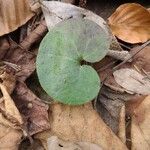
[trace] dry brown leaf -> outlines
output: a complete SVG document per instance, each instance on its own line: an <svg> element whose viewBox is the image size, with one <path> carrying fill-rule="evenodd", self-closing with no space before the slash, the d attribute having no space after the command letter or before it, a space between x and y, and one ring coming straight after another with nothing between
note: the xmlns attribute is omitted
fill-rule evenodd
<svg viewBox="0 0 150 150"><path fill-rule="evenodd" d="M0 28L0 36L4 35L5 34L9 33L15 30L19 27L24 24L33 16L34 16L34 13L31 11L29 3L29 0L0 0Z"/></svg>
<svg viewBox="0 0 150 150"><path fill-rule="evenodd" d="M41 99L40 99L31 91L28 88L24 83L19 82L16 86L15 91L14 89L14 94L13 96L18 109L19 109L22 115L24 115L24 116L27 121L27 127L30 135L46 130L50 128L50 126L48 116L48 105L44 104Z"/></svg>
<svg viewBox="0 0 150 150"><path fill-rule="evenodd" d="M139 4L133 3L126 3L128 4L124 4L118 7L114 13L108 18L109 24L113 34L123 41L130 43L136 43L145 42L150 39L150 14L148 10Z"/></svg>
<svg viewBox="0 0 150 150"><path fill-rule="evenodd" d="M23 132L21 130L21 126L23 123L22 118L20 114L13 101L9 95L4 85L0 84L0 86L3 96L0 100L1 100L0 107L0 149L5 150L17 150L19 145L21 141L21 137L23 136Z"/></svg>
<svg viewBox="0 0 150 150"><path fill-rule="evenodd" d="M98 96L96 105L97 111L100 115L101 117L107 125L111 128L113 132L117 135L117 134L119 131L119 125L120 113L121 109L124 105L124 103L122 99L124 99L122 95L123 95L122 93L121 96L118 96L120 93L117 95L116 92L115 93L113 89L112 91L109 87L105 86L104 85L101 89L100 95Z"/></svg>
<svg viewBox="0 0 150 150"><path fill-rule="evenodd" d="M19 66L20 68L20 69L16 74L17 79L21 81L25 81L27 77L28 77L32 74L35 69L35 63L36 55L33 53L29 51L23 50L20 48L14 48L16 49L11 49L5 56L4 60L15 64Z"/></svg>
<svg viewBox="0 0 150 150"><path fill-rule="evenodd" d="M133 107L132 110L133 113L131 117L132 117L131 128L131 134L132 146L132 150L149 150L150 148L150 96L147 96L141 103L136 106L138 107Z"/></svg>
<svg viewBox="0 0 150 150"><path fill-rule="evenodd" d="M51 129L49 132L47 131L37 135L39 139L45 140L49 137L54 135L61 139L65 141L77 142L82 141L98 144L100 146L104 149L109 150L115 149L120 150L124 150L128 149L126 147L121 141L110 129L103 121L99 116L95 110L93 108L91 103L79 106L70 106L61 104L57 103L59 104L52 104L50 109L51 111L50 115L51 121L50 120Z"/></svg>

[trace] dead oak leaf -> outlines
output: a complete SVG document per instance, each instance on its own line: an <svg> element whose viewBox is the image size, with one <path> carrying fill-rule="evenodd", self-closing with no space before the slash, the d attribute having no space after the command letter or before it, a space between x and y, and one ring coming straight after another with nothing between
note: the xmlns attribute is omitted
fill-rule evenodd
<svg viewBox="0 0 150 150"><path fill-rule="evenodd" d="M150 14L148 10L139 4L133 3L126 3L128 4L124 4L118 7L114 13L108 18L109 24L113 34L123 41L130 43L138 43L142 42L143 43L150 39Z"/></svg>
<svg viewBox="0 0 150 150"><path fill-rule="evenodd" d="M36 133L41 132L41 131L49 129L50 127L48 116L48 105L44 104L41 99L40 99L29 89L28 88L24 83L18 82L14 91L14 92L13 96L16 104L21 113L27 121L27 127L30 135L32 135Z"/></svg>

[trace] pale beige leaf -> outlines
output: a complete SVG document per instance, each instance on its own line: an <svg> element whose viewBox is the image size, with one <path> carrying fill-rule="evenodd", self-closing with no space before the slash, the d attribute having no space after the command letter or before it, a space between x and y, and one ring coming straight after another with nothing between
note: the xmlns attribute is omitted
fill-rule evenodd
<svg viewBox="0 0 150 150"><path fill-rule="evenodd" d="M150 94L150 83L149 79L145 78L144 77L144 76L133 69L127 68L123 68L125 69L120 69L115 71L113 74L116 81L119 85L126 89L126 91L132 93L136 93L146 95Z"/></svg>
<svg viewBox="0 0 150 150"><path fill-rule="evenodd" d="M114 13L108 18L109 24L113 34L123 41L131 43L136 43L145 42L150 39L150 14L148 10L139 4L133 3L126 3L128 4L124 4L118 7Z"/></svg>
<svg viewBox="0 0 150 150"><path fill-rule="evenodd" d="M0 149L5 150L17 150L20 142L21 142L21 138L23 134L21 127L21 126L23 123L22 118L19 112L10 96L7 91L5 86L1 84L0 85L1 91L3 95L3 96L0 100L1 100L0 107Z"/></svg>
<svg viewBox="0 0 150 150"><path fill-rule="evenodd" d="M16 83L16 79L15 75L14 75L11 73L6 72L4 68L1 68L0 71L0 78L2 83L6 88L8 93L11 94L13 91L15 87Z"/></svg>
<svg viewBox="0 0 150 150"><path fill-rule="evenodd" d="M34 16L34 13L31 11L29 3L29 0L0 0L0 36L6 34L15 30L19 27L24 24L33 16Z"/></svg>
<svg viewBox="0 0 150 150"><path fill-rule="evenodd" d="M50 120L51 129L48 133L48 131L44 132L40 135L37 137L44 141L44 139L47 140L47 138L54 135L61 139L65 141L78 142L83 141L97 144L104 149L109 150L115 149L120 150L124 150L128 149L126 147L121 141L110 129L103 121L98 114L93 108L91 103L89 103L84 105L78 106L71 106L60 104L52 104L50 109L51 111L50 115L51 121Z"/></svg>
<svg viewBox="0 0 150 150"><path fill-rule="evenodd" d="M149 150L150 148L150 96L147 96L141 103L141 104L136 107L133 111L134 113L132 117L131 128L131 134L132 146L132 150Z"/></svg>

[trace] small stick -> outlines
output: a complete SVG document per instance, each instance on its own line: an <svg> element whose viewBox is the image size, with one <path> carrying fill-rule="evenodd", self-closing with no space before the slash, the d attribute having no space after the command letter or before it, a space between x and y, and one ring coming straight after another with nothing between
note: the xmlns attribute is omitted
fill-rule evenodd
<svg viewBox="0 0 150 150"><path fill-rule="evenodd" d="M109 50L107 54L107 56L113 57L114 58L118 60L122 60L122 61L126 60L128 61L126 62L130 62L133 60L131 59L128 60L126 59L132 56L131 55L128 51L119 51L113 50Z"/></svg>
<svg viewBox="0 0 150 150"><path fill-rule="evenodd" d="M117 70L118 68L127 62L136 55L148 45L150 44L150 40L147 41L147 42L142 45L138 47L137 51L132 54L131 56L127 58L122 62L118 65L113 68L113 71Z"/></svg>

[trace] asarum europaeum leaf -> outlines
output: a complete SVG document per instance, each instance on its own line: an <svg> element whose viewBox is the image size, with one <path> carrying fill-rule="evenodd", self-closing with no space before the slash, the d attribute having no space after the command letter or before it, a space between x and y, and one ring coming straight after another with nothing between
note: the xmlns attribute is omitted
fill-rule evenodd
<svg viewBox="0 0 150 150"><path fill-rule="evenodd" d="M84 65L80 62L84 61L92 63L97 62L104 58L108 51L110 46L110 40L108 36L102 28L97 24L92 21L85 19L69 19L60 23L59 23L45 36L40 45L36 64L37 72L40 84L50 97L57 101L67 104L72 105L76 105L83 104L95 98L100 90L100 81L99 77L97 73L90 65Z"/></svg>

